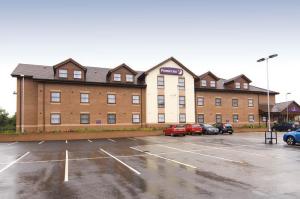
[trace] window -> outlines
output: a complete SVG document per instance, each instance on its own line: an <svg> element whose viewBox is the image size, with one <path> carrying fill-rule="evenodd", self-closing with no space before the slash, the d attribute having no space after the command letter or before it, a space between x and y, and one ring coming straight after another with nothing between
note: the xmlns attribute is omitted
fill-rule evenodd
<svg viewBox="0 0 300 199"><path fill-rule="evenodd" d="M126 75L126 82L133 82L133 75L127 74Z"/></svg>
<svg viewBox="0 0 300 199"><path fill-rule="evenodd" d="M178 77L178 85L179 89L184 89L185 87L185 79L180 77L179 79Z"/></svg>
<svg viewBox="0 0 300 199"><path fill-rule="evenodd" d="M68 76L68 71L65 69L59 69L59 77L62 78L67 78Z"/></svg>
<svg viewBox="0 0 300 199"><path fill-rule="evenodd" d="M249 86L248 83L244 83L243 85L244 89L248 89Z"/></svg>
<svg viewBox="0 0 300 199"><path fill-rule="evenodd" d="M235 86L236 89L240 89L241 87L240 83L238 81L237 83L236 81Z"/></svg>
<svg viewBox="0 0 300 199"><path fill-rule="evenodd" d="M222 104L222 99L220 98L215 98L215 106L221 106Z"/></svg>
<svg viewBox="0 0 300 199"><path fill-rule="evenodd" d="M181 123L185 123L186 121L186 114L182 113L180 113L179 116L179 122Z"/></svg>
<svg viewBox="0 0 300 199"><path fill-rule="evenodd" d="M197 100L197 106L204 106L204 97L198 97Z"/></svg>
<svg viewBox="0 0 300 199"><path fill-rule="evenodd" d="M108 94L107 97L107 103L110 104L116 104L116 95L114 94Z"/></svg>
<svg viewBox="0 0 300 199"><path fill-rule="evenodd" d="M132 98L132 104L140 104L140 96L138 95L133 95Z"/></svg>
<svg viewBox="0 0 300 199"><path fill-rule="evenodd" d="M121 81L121 74L114 74L114 81Z"/></svg>
<svg viewBox="0 0 300 199"><path fill-rule="evenodd" d="M179 106L180 108L184 108L185 106L185 96L179 96Z"/></svg>
<svg viewBox="0 0 300 199"><path fill-rule="evenodd" d="M52 113L51 116L51 122L50 120L51 124L61 124L61 117L60 113Z"/></svg>
<svg viewBox="0 0 300 199"><path fill-rule="evenodd" d="M238 107L238 99L232 99L232 107Z"/></svg>
<svg viewBox="0 0 300 199"><path fill-rule="evenodd" d="M165 121L165 114L159 113L158 116L158 123L164 123Z"/></svg>
<svg viewBox="0 0 300 199"><path fill-rule="evenodd" d="M107 117L107 123L110 124L116 124L116 114L108 114Z"/></svg>
<svg viewBox="0 0 300 199"><path fill-rule="evenodd" d="M220 114L216 114L216 123L222 123L222 115Z"/></svg>
<svg viewBox="0 0 300 199"><path fill-rule="evenodd" d="M132 114L132 123L140 123L140 114Z"/></svg>
<svg viewBox="0 0 300 199"><path fill-rule="evenodd" d="M80 102L83 103L89 103L89 94L87 93L81 93L80 96Z"/></svg>
<svg viewBox="0 0 300 199"><path fill-rule="evenodd" d="M82 73L81 71L74 71L74 79L81 79Z"/></svg>
<svg viewBox="0 0 300 199"><path fill-rule="evenodd" d="M59 103L60 101L60 94L62 93L58 92L51 92L51 102Z"/></svg>
<svg viewBox="0 0 300 199"><path fill-rule="evenodd" d="M254 100L252 99L248 99L248 107L254 107Z"/></svg>
<svg viewBox="0 0 300 199"><path fill-rule="evenodd" d="M84 114L80 114L80 124L89 124L90 122L90 114L86 113Z"/></svg>
<svg viewBox="0 0 300 199"><path fill-rule="evenodd" d="M215 88L216 86L216 81L210 81L210 87L211 87Z"/></svg>
<svg viewBox="0 0 300 199"><path fill-rule="evenodd" d="M254 116L255 115L251 114L249 116L248 114L248 119L249 123L253 123L255 120L254 121Z"/></svg>
<svg viewBox="0 0 300 199"><path fill-rule="evenodd" d="M205 80L201 80L201 85L202 87L206 87L207 85L207 81Z"/></svg>
<svg viewBox="0 0 300 199"><path fill-rule="evenodd" d="M164 87L164 76L158 76L157 79L157 86L160 87Z"/></svg>
<svg viewBox="0 0 300 199"><path fill-rule="evenodd" d="M199 124L204 123L204 114L198 114L197 117L197 121Z"/></svg>
<svg viewBox="0 0 300 199"><path fill-rule="evenodd" d="M238 119L238 114L233 114L233 123L238 123L239 117Z"/></svg>
<svg viewBox="0 0 300 199"><path fill-rule="evenodd" d="M159 95L157 99L158 103L158 107L160 108L164 108L165 106L165 100L163 95Z"/></svg>

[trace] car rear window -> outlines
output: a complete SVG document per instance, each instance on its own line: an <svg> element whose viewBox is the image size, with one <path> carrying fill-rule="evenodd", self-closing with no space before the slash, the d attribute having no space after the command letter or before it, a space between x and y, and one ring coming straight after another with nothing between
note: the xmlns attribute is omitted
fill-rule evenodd
<svg viewBox="0 0 300 199"><path fill-rule="evenodd" d="M192 126L192 127L197 128L199 128L201 126L197 124L193 125Z"/></svg>
<svg viewBox="0 0 300 199"><path fill-rule="evenodd" d="M176 125L176 128L185 128L185 126L183 125Z"/></svg>
<svg viewBox="0 0 300 199"><path fill-rule="evenodd" d="M225 127L232 127L232 125L230 124L225 124Z"/></svg>

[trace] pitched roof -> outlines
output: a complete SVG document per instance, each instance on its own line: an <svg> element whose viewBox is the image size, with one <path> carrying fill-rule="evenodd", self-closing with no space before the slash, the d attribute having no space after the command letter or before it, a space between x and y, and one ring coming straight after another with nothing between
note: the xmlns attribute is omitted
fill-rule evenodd
<svg viewBox="0 0 300 199"><path fill-rule="evenodd" d="M110 70L109 70L107 75L108 75L113 72L121 68L125 68L131 72L132 74L136 75L137 73L137 72L124 63L120 65Z"/></svg>
<svg viewBox="0 0 300 199"><path fill-rule="evenodd" d="M230 79L226 80L224 83L224 84L228 84L236 80L237 79L242 78L249 82L250 84L252 82L248 77L243 74L242 74L240 75L239 75Z"/></svg>
<svg viewBox="0 0 300 199"><path fill-rule="evenodd" d="M221 78L219 78L210 71L207 72L199 76L200 79L208 75L214 78L216 81L220 79Z"/></svg>
<svg viewBox="0 0 300 199"><path fill-rule="evenodd" d="M146 76L149 72L168 62L168 61L172 61L174 62L190 74L195 78L198 78L197 75L196 75L186 67L183 64L173 57L171 57L167 59L151 68L143 73L141 76L142 77Z"/></svg>
<svg viewBox="0 0 300 199"><path fill-rule="evenodd" d="M55 69L66 64L70 62L79 67L85 71L87 70L86 67L83 66L71 58L68 59L57 64L52 67Z"/></svg>

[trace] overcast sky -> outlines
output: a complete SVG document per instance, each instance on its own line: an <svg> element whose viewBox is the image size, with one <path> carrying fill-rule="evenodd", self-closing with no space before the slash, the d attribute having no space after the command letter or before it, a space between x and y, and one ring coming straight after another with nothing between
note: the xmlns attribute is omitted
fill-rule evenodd
<svg viewBox="0 0 300 199"><path fill-rule="evenodd" d="M0 71L1 90L0 107L5 108L12 115L16 109L16 101L13 93L16 89L16 80L9 76L18 63L53 65L71 57L83 65L105 67L114 67L124 62L136 70L146 70L167 58L173 56L194 72L199 75L210 70L218 76L224 78L230 78L243 73L253 81L253 85L266 88L266 71L265 63L256 63L257 59L277 52L280 56L270 60L270 85L271 89L282 93L276 97L278 102L285 101L285 92L292 92L288 99L300 102L300 93L298 80L300 64L300 1L296 0L200 0L191 1L161 0L122 0L92 1L36 0L16 1L12 0L6 1L0 0Z"/></svg>

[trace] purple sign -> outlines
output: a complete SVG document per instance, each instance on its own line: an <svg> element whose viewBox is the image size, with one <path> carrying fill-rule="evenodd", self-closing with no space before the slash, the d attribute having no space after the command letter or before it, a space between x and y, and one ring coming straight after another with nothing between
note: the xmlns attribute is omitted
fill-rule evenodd
<svg viewBox="0 0 300 199"><path fill-rule="evenodd" d="M101 120L96 120L96 124L101 124Z"/></svg>
<svg viewBox="0 0 300 199"><path fill-rule="evenodd" d="M291 106L290 108L289 106L289 112L300 112L300 108L295 106Z"/></svg>
<svg viewBox="0 0 300 199"><path fill-rule="evenodd" d="M179 76L183 75L183 71L182 69L167 67L164 67L160 68L160 74L175 75L181 75Z"/></svg>

